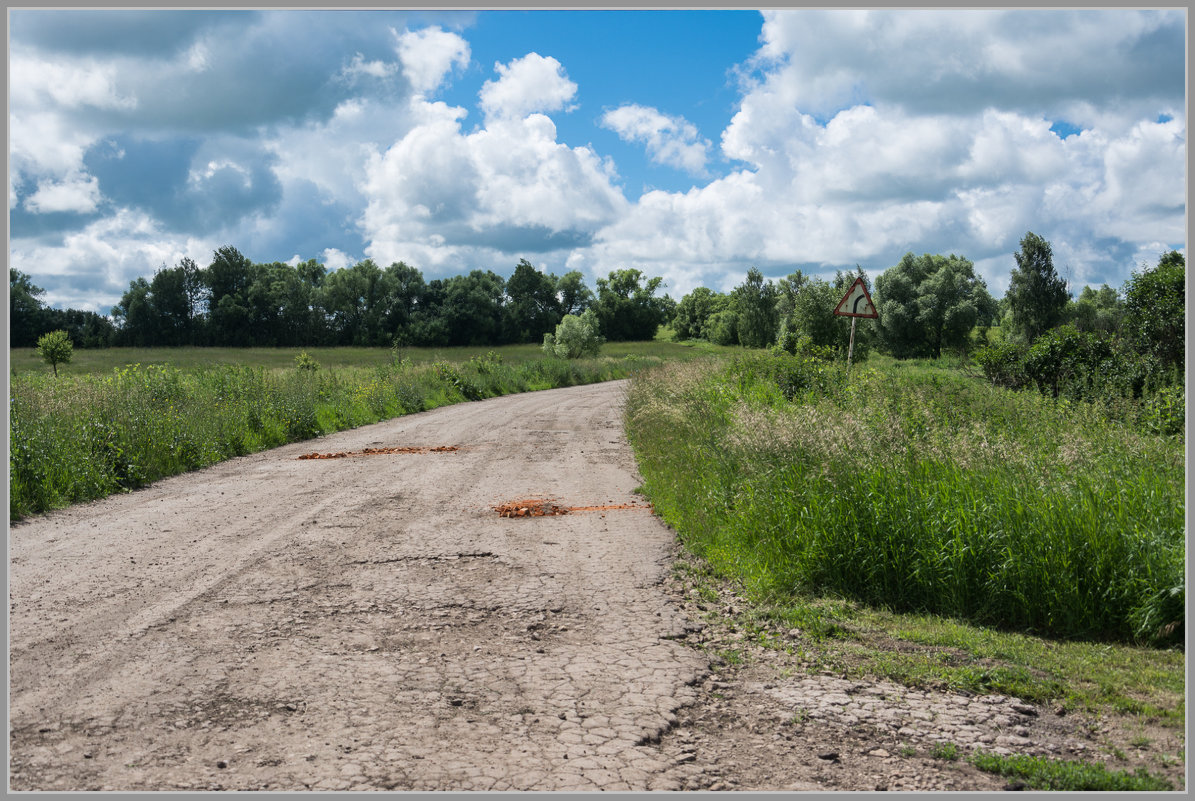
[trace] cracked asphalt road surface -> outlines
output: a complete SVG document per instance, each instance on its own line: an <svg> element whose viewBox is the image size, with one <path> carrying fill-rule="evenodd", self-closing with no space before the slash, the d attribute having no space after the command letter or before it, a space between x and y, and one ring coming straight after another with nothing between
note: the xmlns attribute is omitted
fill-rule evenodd
<svg viewBox="0 0 1195 801"><path fill-rule="evenodd" d="M622 509L520 519L501 519L493 507L513 499L544 496L569 507L643 504L633 492L640 482L621 424L623 381L450 406L237 459L136 491L12 525L10 532L10 788L16 790L396 789L455 790L677 789L693 757L670 758L658 745L708 669L700 655L677 641L688 623L660 587L669 563L672 533L645 509ZM458 446L459 451L362 455L332 460L299 460L306 452Z"/></svg>

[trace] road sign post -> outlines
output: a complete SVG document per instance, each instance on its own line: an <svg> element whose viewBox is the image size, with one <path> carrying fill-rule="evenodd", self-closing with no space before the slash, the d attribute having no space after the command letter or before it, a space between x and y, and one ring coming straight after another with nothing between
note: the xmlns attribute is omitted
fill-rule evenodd
<svg viewBox="0 0 1195 801"><path fill-rule="evenodd" d="M858 318L878 318L878 313L867 289L863 278L859 276L834 310L834 314L840 316L846 316L851 318L851 329L848 350L847 372L849 373L853 357L853 349L855 338L856 323Z"/></svg>

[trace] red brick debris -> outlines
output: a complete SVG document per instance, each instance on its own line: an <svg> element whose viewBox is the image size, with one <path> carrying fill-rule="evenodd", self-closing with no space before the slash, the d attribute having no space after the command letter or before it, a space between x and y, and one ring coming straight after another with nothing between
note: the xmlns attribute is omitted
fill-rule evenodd
<svg viewBox="0 0 1195 801"><path fill-rule="evenodd" d="M550 500L542 499L522 499L507 502L493 507L500 517L512 518L523 517L533 517L563 515L573 512L642 509L650 511L652 507L648 504L617 504L593 506L581 506L567 507L559 505Z"/></svg>
<svg viewBox="0 0 1195 801"><path fill-rule="evenodd" d="M441 453L459 451L459 446L404 446L402 447L374 448L365 448L360 451L328 453L321 453L315 452L298 456L298 460L345 458L358 455L412 454Z"/></svg>
<svg viewBox="0 0 1195 801"><path fill-rule="evenodd" d="M499 516L511 518L518 517L533 517L568 514L569 510L545 499L521 499L507 502L494 507Z"/></svg>

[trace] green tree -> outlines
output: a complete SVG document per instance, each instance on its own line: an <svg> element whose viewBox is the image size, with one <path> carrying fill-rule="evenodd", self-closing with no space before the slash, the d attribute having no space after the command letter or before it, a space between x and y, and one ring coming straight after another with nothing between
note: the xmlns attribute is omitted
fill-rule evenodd
<svg viewBox="0 0 1195 801"><path fill-rule="evenodd" d="M45 310L47 323L45 327L50 330L61 329L66 331L74 344L80 348L105 348L114 344L115 329L111 320L94 312L83 310L49 308Z"/></svg>
<svg viewBox="0 0 1195 801"><path fill-rule="evenodd" d="M559 299L560 310L562 314L580 315L594 303L594 294L584 282L583 274L577 270L573 270L560 277L557 281L556 292Z"/></svg>
<svg viewBox="0 0 1195 801"><path fill-rule="evenodd" d="M991 321L995 315L995 303L969 260L953 254L949 256L907 253L898 264L877 277L875 301L878 314L877 329L881 345L896 358L928 357L937 359L945 349L963 350L968 347L972 330L982 321Z"/></svg>
<svg viewBox="0 0 1195 801"><path fill-rule="evenodd" d="M777 293L777 299L776 310L778 319L781 324L791 316L796 306L796 297L802 287L809 281L809 277L803 274L802 270L798 270L793 273L779 280L776 285Z"/></svg>
<svg viewBox="0 0 1195 801"><path fill-rule="evenodd" d="M737 334L739 343L745 347L756 348L767 347L775 342L778 325L777 310L777 289L772 281L765 282L762 273L756 268L752 267L748 272L746 281L731 292L731 303L737 315Z"/></svg>
<svg viewBox="0 0 1195 801"><path fill-rule="evenodd" d="M523 343L541 341L544 335L552 331L564 316L557 292L558 280L554 277L541 272L525 259L521 259L505 286L506 297L502 312L502 338L504 342Z"/></svg>
<svg viewBox="0 0 1195 801"><path fill-rule="evenodd" d="M379 299L383 330L390 339L405 344L404 340L417 311L423 302L426 292L426 282L418 269L399 261L391 263L383 273L379 289Z"/></svg>
<svg viewBox="0 0 1195 801"><path fill-rule="evenodd" d="M1065 319L1075 326L1077 330L1087 332L1098 331L1113 333L1118 332L1124 311L1124 304L1116 290L1105 283L1098 290L1086 285L1077 299L1068 303Z"/></svg>
<svg viewBox="0 0 1195 801"><path fill-rule="evenodd" d="M679 301L673 320L673 328L679 340L696 339L710 339L709 322L713 315L726 308L730 298L705 287L697 287Z"/></svg>
<svg viewBox="0 0 1195 801"><path fill-rule="evenodd" d="M650 340L654 337L658 328L666 319L666 303L654 295L664 281L661 277L648 277L639 270L634 268L611 271L606 279L597 279L597 298L593 307L600 324L602 334L610 341Z"/></svg>
<svg viewBox="0 0 1195 801"><path fill-rule="evenodd" d="M1164 371L1183 367L1185 363L1185 258L1175 250L1162 255L1156 268L1135 272L1125 286L1123 331L1138 352L1156 358Z"/></svg>
<svg viewBox="0 0 1195 801"><path fill-rule="evenodd" d="M148 301L153 322L151 340L155 346L174 346L191 343L192 339L192 306L187 290L187 276L181 267L169 268L163 266L154 276L149 285Z"/></svg>
<svg viewBox="0 0 1195 801"><path fill-rule="evenodd" d="M444 282L445 292L439 315L442 319L447 332L448 344L454 346L495 344L500 340L505 289L505 283L502 277L491 271L472 270L469 274L453 276Z"/></svg>
<svg viewBox="0 0 1195 801"><path fill-rule="evenodd" d="M205 281L208 291L208 335L210 344L229 346L246 346L254 344L250 331L251 309L248 295L253 276L252 262L233 246L224 246L214 252L212 261L204 273Z"/></svg>
<svg viewBox="0 0 1195 801"><path fill-rule="evenodd" d="M130 282L129 289L124 292L120 300L111 312L117 327L116 341L119 345L144 347L152 345L156 330L156 320L150 300L150 283L143 277L139 277Z"/></svg>
<svg viewBox="0 0 1195 801"><path fill-rule="evenodd" d="M447 288L445 279L432 279L426 283L424 290L407 326L396 333L395 344L428 347L443 346L449 344L450 331L443 312L447 297Z"/></svg>
<svg viewBox="0 0 1195 801"><path fill-rule="evenodd" d="M73 345L66 331L62 330L56 330L40 336L37 343L37 348L44 361L52 366L55 376L57 376L57 365L70 363L73 353Z"/></svg>
<svg viewBox="0 0 1195 801"><path fill-rule="evenodd" d="M320 306L323 310L333 344L339 345L368 346L387 344L389 337L384 336L382 330L383 308L380 302L382 271L371 259L365 259L350 267L332 271L326 277L320 290Z"/></svg>
<svg viewBox="0 0 1195 801"><path fill-rule="evenodd" d="M725 307L711 314L706 324L707 340L714 344L726 346L738 344L738 316L728 301Z"/></svg>
<svg viewBox="0 0 1195 801"><path fill-rule="evenodd" d="M44 330L46 317L44 304L39 297L45 293L44 289L33 284L31 277L18 270L10 268L10 316L9 321L10 347L29 347L34 346L40 333Z"/></svg>
<svg viewBox="0 0 1195 801"><path fill-rule="evenodd" d="M1027 232L1020 242L1020 250L1014 254L1016 265L1010 276L1010 285L1006 295L1014 333L1027 342L1031 342L1045 332L1063 322L1068 296L1065 281L1056 273L1052 260L1052 248L1046 240L1032 232Z"/></svg>

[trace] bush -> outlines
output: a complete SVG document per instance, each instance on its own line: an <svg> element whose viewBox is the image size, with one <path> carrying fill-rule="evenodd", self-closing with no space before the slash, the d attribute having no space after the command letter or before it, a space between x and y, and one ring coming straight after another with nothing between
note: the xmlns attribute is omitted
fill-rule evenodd
<svg viewBox="0 0 1195 801"><path fill-rule="evenodd" d="M733 360L731 369L741 388L762 381L775 386L788 402L810 392L820 396L831 394L843 385L844 371L833 364L832 352L829 359L790 354L775 348L769 355L754 355L737 358ZM809 346L823 352L830 349Z"/></svg>
<svg viewBox="0 0 1195 801"><path fill-rule="evenodd" d="M320 366L318 362L305 351L301 351L295 358L296 366L299 370L307 372L313 372L318 370Z"/></svg>
<svg viewBox="0 0 1195 801"><path fill-rule="evenodd" d="M991 384L1010 389L1022 389L1030 384L1030 379L1025 370L1025 359L1028 348L1021 344L1010 340L1006 340L997 344L982 347L975 353L975 360Z"/></svg>
<svg viewBox="0 0 1195 801"><path fill-rule="evenodd" d="M1025 372L1042 393L1058 397L1061 393L1073 399L1092 398L1106 375L1114 375L1122 371L1112 369L1116 355L1110 342L1103 336L1094 332L1081 332L1071 325L1064 325L1049 331L1041 336L1029 348L1024 361Z"/></svg>
<svg viewBox="0 0 1195 801"><path fill-rule="evenodd" d="M547 354L566 359L575 359L587 356L596 356L605 340L600 334L596 316L591 308L580 315L566 315L557 326L555 334L545 334L542 348Z"/></svg>

